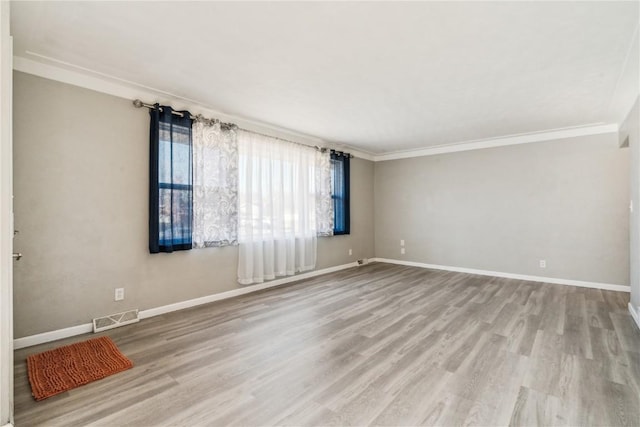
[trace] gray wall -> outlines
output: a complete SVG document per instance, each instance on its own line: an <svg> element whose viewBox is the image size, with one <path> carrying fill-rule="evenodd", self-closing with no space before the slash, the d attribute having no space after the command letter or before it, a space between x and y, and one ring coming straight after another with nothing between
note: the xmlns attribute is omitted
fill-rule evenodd
<svg viewBox="0 0 640 427"><path fill-rule="evenodd" d="M630 159L631 171L630 175L631 199L634 208L630 220L630 261L631 303L636 307L636 311L640 313L640 201L640 122L639 118L640 114L640 100L636 100L635 104L625 121L621 126L620 132L622 143L627 136L631 154Z"/></svg>
<svg viewBox="0 0 640 427"><path fill-rule="evenodd" d="M529 144L381 162L375 163L375 257L399 259L425 263L548 277L629 285L629 149L619 149L616 134L608 134ZM406 255L400 255L400 239L406 240ZM539 268L539 259L547 260L547 269Z"/></svg>
<svg viewBox="0 0 640 427"><path fill-rule="evenodd" d="M14 285L15 338L87 323L95 317L134 308L147 309L238 288L236 274L238 253L236 247L212 248L165 254L149 255L148 250L148 135L149 117L146 109L135 109L128 100L16 72L14 84L14 207L16 228L21 232L15 237L14 248L24 254L24 258L15 264ZM352 162L352 235L321 238L318 245L318 269L373 257L373 163L355 158ZM113 302L115 287L125 287L125 301ZM349 248L353 249L353 256L348 256Z"/></svg>

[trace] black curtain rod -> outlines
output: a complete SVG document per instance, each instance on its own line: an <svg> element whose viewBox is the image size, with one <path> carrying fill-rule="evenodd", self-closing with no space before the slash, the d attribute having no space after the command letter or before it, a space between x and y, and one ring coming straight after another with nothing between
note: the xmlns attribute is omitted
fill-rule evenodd
<svg viewBox="0 0 640 427"><path fill-rule="evenodd" d="M220 125L231 127L238 127L232 123L224 123L217 119L208 119L200 115L193 116L190 112L189 115L192 120L203 121L208 121L212 123L220 123ZM154 109L157 107L154 105L145 103L138 99L133 101L133 105L137 108L141 108L144 107L150 109ZM172 114L180 117L184 117L184 113L179 111L172 110ZM162 107L160 106L157 108L161 111L163 111Z"/></svg>
<svg viewBox="0 0 640 427"><path fill-rule="evenodd" d="M328 148L317 146L310 146L306 144L303 144L277 137L238 127L236 124L230 123L224 123L217 119L208 119L200 115L194 116L188 113L192 120L209 122L212 123L218 123L222 126L239 129L244 131L249 132L266 137L281 140L286 142L304 146L307 147L312 147L322 152L326 152ZM142 102L140 99L133 100L133 105L137 108L141 108L145 107L151 109L155 109L157 105ZM349 153L345 153L343 152L332 149L330 150L340 155L346 155L353 159L354 156ZM172 110L172 114L182 117L184 117L184 113ZM159 110L162 111L162 107L158 106Z"/></svg>

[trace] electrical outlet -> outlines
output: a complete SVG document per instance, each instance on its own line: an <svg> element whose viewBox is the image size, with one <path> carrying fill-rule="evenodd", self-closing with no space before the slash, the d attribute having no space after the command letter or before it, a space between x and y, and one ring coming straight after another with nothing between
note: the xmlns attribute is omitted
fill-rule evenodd
<svg viewBox="0 0 640 427"><path fill-rule="evenodd" d="M400 246L405 246L405 241L406 240L402 239L400 241Z"/></svg>
<svg viewBox="0 0 640 427"><path fill-rule="evenodd" d="M546 260L540 260L539 263L539 267L541 268L545 268L547 267L546 262Z"/></svg>
<svg viewBox="0 0 640 427"><path fill-rule="evenodd" d="M348 255L351 256L352 254L352 249L349 249L348 251Z"/></svg>
<svg viewBox="0 0 640 427"><path fill-rule="evenodd" d="M116 288L115 291L114 301L119 301L124 300L124 288Z"/></svg>
<svg viewBox="0 0 640 427"><path fill-rule="evenodd" d="M401 248L400 252L401 254L405 254L405 248L403 248L405 247Z"/></svg>

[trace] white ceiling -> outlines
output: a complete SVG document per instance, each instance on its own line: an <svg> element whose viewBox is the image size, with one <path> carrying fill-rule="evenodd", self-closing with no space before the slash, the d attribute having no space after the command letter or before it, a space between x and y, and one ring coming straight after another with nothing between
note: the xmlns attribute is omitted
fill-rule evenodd
<svg viewBox="0 0 640 427"><path fill-rule="evenodd" d="M638 28L639 2L474 2L388 3L178 2L12 2L11 13L16 55L39 60L46 57L191 99L225 113L250 118L377 154L489 138L619 121L620 114L637 95L638 49L631 49ZM625 78L625 66L636 74Z"/></svg>

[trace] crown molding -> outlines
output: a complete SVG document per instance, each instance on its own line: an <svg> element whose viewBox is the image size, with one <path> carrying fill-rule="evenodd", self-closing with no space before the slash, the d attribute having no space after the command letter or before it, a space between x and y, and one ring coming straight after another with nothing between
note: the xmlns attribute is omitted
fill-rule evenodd
<svg viewBox="0 0 640 427"><path fill-rule="evenodd" d="M130 100L139 99L151 103L170 104L177 110L188 110L195 114L200 114L235 123L241 127L250 130L312 146L322 146L348 152L355 156L366 160L373 161L374 154L361 150L355 149L349 146L332 142L277 126L225 113L208 107L204 103L134 82L121 79L38 54L28 53L42 60L36 60L15 55L13 59L13 66L14 70L110 95Z"/></svg>
<svg viewBox="0 0 640 427"><path fill-rule="evenodd" d="M441 145L413 150L376 155L374 161L383 161L435 155L459 152L473 150L531 143L548 141L582 136L612 133L618 132L618 124L597 124L586 126L552 130L548 131L514 135L488 139L476 140L445 145Z"/></svg>
<svg viewBox="0 0 640 427"><path fill-rule="evenodd" d="M146 102L155 102L172 105L177 109L186 109L196 114L215 117L225 121L233 122L244 128L277 137L312 146L323 146L349 152L356 157L375 162L435 155L490 148L570 138L574 137L618 132L618 125L600 123L570 128L554 129L546 131L506 136L495 138L468 141L422 148L418 149L377 154L297 132L284 128L229 114L210 108L201 102L98 72L28 51L28 54L40 60L36 60L14 55L14 70L130 100L141 99Z"/></svg>

